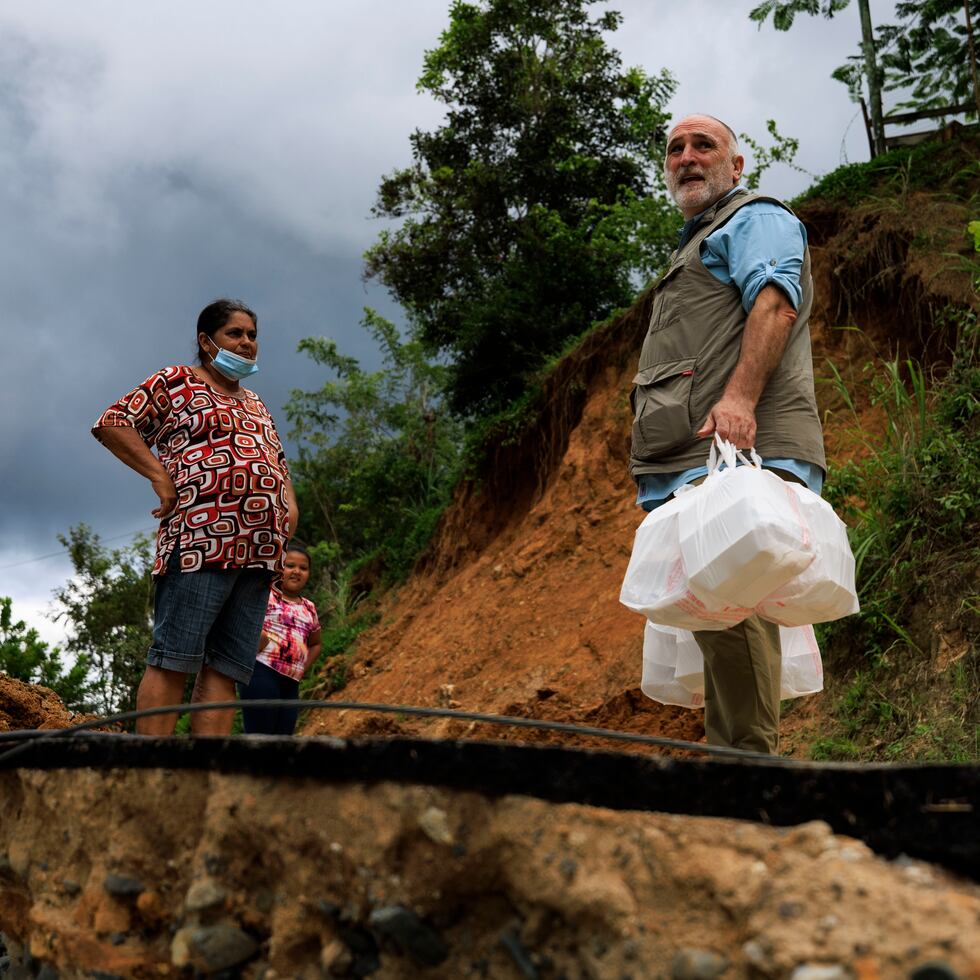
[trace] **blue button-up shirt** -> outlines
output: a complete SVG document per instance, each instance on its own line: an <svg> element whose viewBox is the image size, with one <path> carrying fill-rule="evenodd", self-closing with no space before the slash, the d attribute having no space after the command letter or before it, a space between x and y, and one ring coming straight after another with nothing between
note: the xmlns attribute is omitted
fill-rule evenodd
<svg viewBox="0 0 980 980"><path fill-rule="evenodd" d="M704 265L722 284L734 283L741 292L743 308L750 312L761 289L770 284L778 286L797 310L802 298L800 279L807 240L805 228L795 216L780 206L764 201L755 201L739 209L725 225L710 234L701 244L699 254ZM638 490L637 503L648 511L662 504L681 486L707 474L705 465L680 472L642 475L637 478ZM824 475L820 466L801 460L782 458L763 459L763 467L787 471L798 477L815 493L821 493ZM698 215L684 224L680 242L685 243L699 220Z"/></svg>

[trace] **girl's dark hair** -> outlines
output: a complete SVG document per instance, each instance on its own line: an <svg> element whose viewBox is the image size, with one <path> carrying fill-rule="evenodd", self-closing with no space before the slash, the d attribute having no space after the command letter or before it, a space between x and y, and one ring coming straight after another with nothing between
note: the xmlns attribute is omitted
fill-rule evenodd
<svg viewBox="0 0 980 980"><path fill-rule="evenodd" d="M233 314L237 312L244 313L250 317L257 329L257 315L241 301L226 298L222 298L212 302L202 310L198 317L196 334L205 333L210 339L216 331L225 326ZM199 343L197 354L199 362L203 363L202 350Z"/></svg>
<svg viewBox="0 0 980 980"><path fill-rule="evenodd" d="M290 552L296 552L301 554L306 557L308 563L312 570L312 559L308 550L303 546L295 542L289 542L285 548L284 547L283 555Z"/></svg>

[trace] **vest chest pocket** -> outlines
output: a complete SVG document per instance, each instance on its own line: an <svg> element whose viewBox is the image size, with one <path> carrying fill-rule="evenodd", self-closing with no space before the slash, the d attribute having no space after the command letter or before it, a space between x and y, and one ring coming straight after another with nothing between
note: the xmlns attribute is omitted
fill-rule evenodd
<svg viewBox="0 0 980 980"><path fill-rule="evenodd" d="M688 442L693 435L689 406L694 374L695 358L656 364L642 370L633 379L634 387L630 396L634 414L632 430L632 455L638 459L653 460Z"/></svg>

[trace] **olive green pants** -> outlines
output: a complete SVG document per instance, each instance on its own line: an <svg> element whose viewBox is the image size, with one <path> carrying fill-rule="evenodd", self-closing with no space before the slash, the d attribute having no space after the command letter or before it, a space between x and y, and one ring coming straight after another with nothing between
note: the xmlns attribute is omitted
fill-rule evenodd
<svg viewBox="0 0 980 980"><path fill-rule="evenodd" d="M781 650L778 626L754 615L730 629L718 631L698 631L693 634L704 658L705 712L705 729L708 744L774 754L778 752L780 708Z"/></svg>
<svg viewBox="0 0 980 980"><path fill-rule="evenodd" d="M704 658L705 712L705 730L708 744L772 754L778 753L779 734L781 673L781 646L778 626L753 615L735 627L720 631L698 631L693 634ZM772 469L783 480L802 483L798 477L786 471Z"/></svg>

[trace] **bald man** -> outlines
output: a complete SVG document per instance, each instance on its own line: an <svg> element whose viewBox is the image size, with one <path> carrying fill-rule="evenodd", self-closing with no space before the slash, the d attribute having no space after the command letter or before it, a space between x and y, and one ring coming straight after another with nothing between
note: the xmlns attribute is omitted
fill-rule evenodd
<svg viewBox="0 0 980 980"><path fill-rule="evenodd" d="M630 470L638 486L638 504L648 511L668 500L681 485L701 481L713 433L742 447L754 446L767 467L820 493L826 468L822 432L815 401L808 322L813 298L806 230L789 208L775 199L748 192L739 186L744 163L732 128L710 115L691 115L679 121L669 133L664 166L667 189L686 219L669 268L655 285L649 329L642 348L632 396L634 410ZM694 633L705 660L705 726L708 743L770 753L778 752L781 654L778 627L754 615L732 629Z"/></svg>

